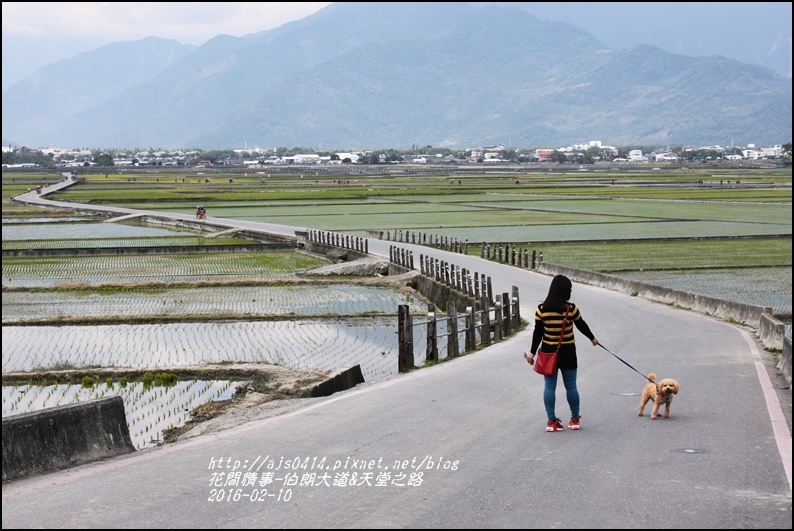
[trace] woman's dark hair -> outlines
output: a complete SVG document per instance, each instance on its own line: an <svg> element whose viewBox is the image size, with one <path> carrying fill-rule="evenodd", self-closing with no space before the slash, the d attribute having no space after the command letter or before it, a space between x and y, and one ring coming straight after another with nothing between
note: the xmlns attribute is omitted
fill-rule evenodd
<svg viewBox="0 0 794 531"><path fill-rule="evenodd" d="M565 311L565 306L571 296L572 284L569 278L563 275L556 275L552 280L547 296L543 303L543 311L552 311L562 313Z"/></svg>

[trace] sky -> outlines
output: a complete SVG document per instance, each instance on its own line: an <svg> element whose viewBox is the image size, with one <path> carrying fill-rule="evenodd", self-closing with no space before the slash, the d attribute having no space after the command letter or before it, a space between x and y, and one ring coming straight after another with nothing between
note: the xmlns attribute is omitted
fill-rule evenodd
<svg viewBox="0 0 794 531"><path fill-rule="evenodd" d="M2 2L2 53L3 89L33 73L37 68L113 42L136 40L151 36L176 40L184 44L200 45L220 34L239 36L271 29L308 16L327 6L328 2ZM766 66L791 77L792 2L494 2L498 4L519 5L540 19L567 22L591 33L609 47L618 49L640 44L650 44L674 53L693 56L720 55L745 62ZM493 2L474 2L475 6L484 6Z"/></svg>
<svg viewBox="0 0 794 531"><path fill-rule="evenodd" d="M3 76L3 89L33 72L37 67L74 56L112 42L137 40L152 36L176 40L184 44L200 45L220 34L241 36L274 28L291 21L306 18L331 2L2 2Z"/></svg>

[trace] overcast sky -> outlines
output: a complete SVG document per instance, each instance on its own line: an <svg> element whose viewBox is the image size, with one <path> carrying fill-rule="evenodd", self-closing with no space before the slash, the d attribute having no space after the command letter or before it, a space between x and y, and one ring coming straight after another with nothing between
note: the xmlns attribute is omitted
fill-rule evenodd
<svg viewBox="0 0 794 531"><path fill-rule="evenodd" d="M200 45L219 34L241 36L274 28L291 21L307 17L331 2L2 2L2 55L3 89L31 74L38 67L74 56L112 42L136 40L151 36L176 40L184 44ZM791 2L526 2L519 5L540 19L568 22L589 32L612 48L624 48L640 44L651 44L675 53L694 56L717 55L767 66L791 77Z"/></svg>
<svg viewBox="0 0 794 531"><path fill-rule="evenodd" d="M151 36L174 39L184 44L200 45L220 34L239 36L274 28L291 21L305 18L331 2L2 2L3 76L3 89L31 73L37 67L74 56L112 42L136 40Z"/></svg>
<svg viewBox="0 0 794 531"><path fill-rule="evenodd" d="M2 2L2 36L41 38L56 38L66 40L95 40L109 42L140 39L151 36L175 39L185 44L200 45L220 33L239 36L276 27L290 21L306 17L331 2L68 2Z"/></svg>

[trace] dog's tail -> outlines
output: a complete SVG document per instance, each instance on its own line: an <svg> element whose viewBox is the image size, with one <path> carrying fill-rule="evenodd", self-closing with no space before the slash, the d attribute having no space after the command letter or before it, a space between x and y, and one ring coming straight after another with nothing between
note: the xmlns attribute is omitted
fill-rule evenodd
<svg viewBox="0 0 794 531"><path fill-rule="evenodd" d="M649 373L647 376L648 379L652 381L655 381L656 377L656 374L654 373Z"/></svg>

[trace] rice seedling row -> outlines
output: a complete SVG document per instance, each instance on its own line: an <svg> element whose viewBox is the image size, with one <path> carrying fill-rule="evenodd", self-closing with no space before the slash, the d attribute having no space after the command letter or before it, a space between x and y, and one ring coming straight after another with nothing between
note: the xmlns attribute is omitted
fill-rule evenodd
<svg viewBox="0 0 794 531"><path fill-rule="evenodd" d="M263 321L137 325L2 327L2 361L4 372L32 372L66 364L75 368L105 367L152 368L160 369L217 363L260 363L278 365L302 371L331 371L359 363L368 382L376 375L397 374L397 342L395 317L375 317L355 320Z"/></svg>
<svg viewBox="0 0 794 531"><path fill-rule="evenodd" d="M772 308L774 313L790 313L792 306L792 267L786 268L769 268L734 270L736 269L712 269L701 271L689 271L684 275L676 271L625 272L620 274L621 278L626 278L669 288L692 292L723 299L740 301L749 304Z"/></svg>
<svg viewBox="0 0 794 531"><path fill-rule="evenodd" d="M149 281L170 282L235 279L265 279L269 280L295 278L298 271L327 264L327 260L292 251L271 252L219 253L152 255L121 255L50 257L4 257L2 267L3 285L18 287L32 287L53 286L63 283L136 283Z"/></svg>
<svg viewBox="0 0 794 531"><path fill-rule="evenodd" d="M307 315L355 315L377 313L396 314L399 305L408 304L412 312L424 310L427 305L413 295L390 288L353 285L302 284L291 286L264 286L151 290L132 289L91 291L58 291L8 292L3 294L3 324L36 320L55 320L73 317L92 318L161 316L240 315L296 316Z"/></svg>

